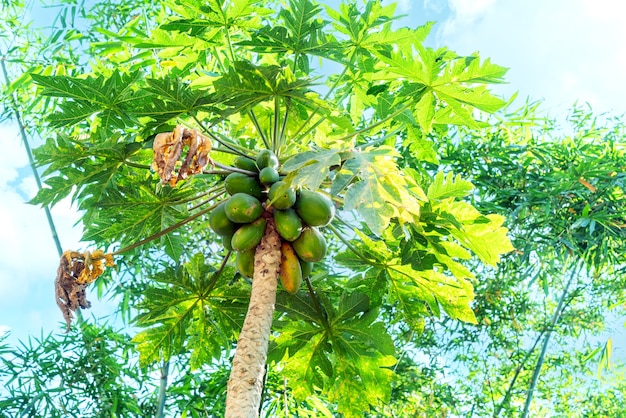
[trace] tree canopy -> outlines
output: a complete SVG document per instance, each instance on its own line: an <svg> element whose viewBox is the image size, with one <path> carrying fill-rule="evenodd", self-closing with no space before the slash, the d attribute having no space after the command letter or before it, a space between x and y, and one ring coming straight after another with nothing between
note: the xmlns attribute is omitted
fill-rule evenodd
<svg viewBox="0 0 626 418"><path fill-rule="evenodd" d="M319 230L329 249L295 293L279 286L275 301L261 406L263 416L399 416L493 415L571 413L571 405L553 403L560 396L592 399L580 416L606 413L624 405L622 377L597 390L583 379L591 359L608 366L611 342L584 339L597 334L624 299L624 133L622 119L603 119L576 107L570 117L572 135L564 135L530 103L515 111L487 87L504 81L506 69L476 54L462 57L446 48L428 48L424 43L432 26L398 27L394 4L342 2L336 9L307 0L272 2L248 0L170 1L158 4L129 0L115 6L102 1L84 9L68 2L50 35L4 51L14 72L21 71L4 92L4 100L47 140L34 153L38 165L44 168L45 184L31 203L48 206L70 197L80 211L85 245L66 260L67 279L74 280L72 268L91 269L87 278L75 276L81 292L102 271L92 255L99 248L117 263L86 289L117 298L121 315L136 331L131 335L81 320L67 335L12 351L5 347L4 365L11 365L10 354L24 360L4 371L9 395L0 401L4 410L49 413L85 404L81 415L173 414L223 416L230 361L248 309L252 282L235 261L235 252L210 223L210 216L231 196L225 181L232 172L257 179L259 175L237 166L238 156L257 161L264 149L277 156L277 171L286 189L317 192L332 201L333 221ZM203 168L183 173L184 161L173 161L169 178L155 172L158 141L173 140L177 134L206 138ZM181 159L200 161L189 142L180 145ZM42 391L41 374L61 379L60 385ZM6 29L24 30L15 18L5 20ZM151 383L147 372L161 371L160 384ZM31 372L25 366L31 357L43 369ZM265 210L276 202L262 189ZM253 284L259 283L257 246ZM60 354L72 347L71 364ZM56 354L56 367L43 370ZM568 390L562 377L577 383Z"/></svg>

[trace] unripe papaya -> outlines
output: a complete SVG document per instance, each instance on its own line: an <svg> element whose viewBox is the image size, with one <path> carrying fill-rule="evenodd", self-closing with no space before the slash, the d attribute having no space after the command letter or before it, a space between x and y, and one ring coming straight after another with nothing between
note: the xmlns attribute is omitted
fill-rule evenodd
<svg viewBox="0 0 626 418"><path fill-rule="evenodd" d="M292 188L288 186L286 182L282 181L278 181L271 185L269 190L268 197L269 201L273 207L277 209L284 210L289 208L293 206L296 201L296 196L295 192Z"/></svg>
<svg viewBox="0 0 626 418"><path fill-rule="evenodd" d="M222 241L224 248L228 251L233 251L231 243L234 232L232 233L227 235L223 235L222 237Z"/></svg>
<svg viewBox="0 0 626 418"><path fill-rule="evenodd" d="M289 242L281 242L281 261L279 275L280 280L284 288L291 294L295 294L301 285L303 278L299 260L292 246Z"/></svg>
<svg viewBox="0 0 626 418"><path fill-rule="evenodd" d="M233 172L227 176L224 182L225 189L230 195L234 195L238 193L245 193L260 199L262 195L263 188L256 178L251 177L243 173Z"/></svg>
<svg viewBox="0 0 626 418"><path fill-rule="evenodd" d="M241 275L248 278L252 278L254 273L254 264L255 248L245 251L238 252L236 258L236 266Z"/></svg>
<svg viewBox="0 0 626 418"><path fill-rule="evenodd" d="M256 164L260 170L266 167L271 167L277 169L279 165L279 162L274 152L268 149L262 149L257 155Z"/></svg>
<svg viewBox="0 0 626 418"><path fill-rule="evenodd" d="M300 217L307 225L316 227L327 225L333 219L335 212L335 207L331 200L323 194L317 192L306 190L301 190L294 205L294 207Z"/></svg>
<svg viewBox="0 0 626 418"><path fill-rule="evenodd" d="M258 199L245 193L236 193L228 199L224 207L225 214L232 222L239 223L249 223L259 218L263 210L261 203Z"/></svg>
<svg viewBox="0 0 626 418"><path fill-rule="evenodd" d="M271 167L264 167L259 173L259 180L262 184L267 185L271 185L278 181L280 177L278 172L275 168Z"/></svg>
<svg viewBox="0 0 626 418"><path fill-rule="evenodd" d="M275 222L277 231L282 238L290 242L296 240L301 234L303 225L301 220L297 213L292 208L284 210L274 210L273 215Z"/></svg>
<svg viewBox="0 0 626 418"><path fill-rule="evenodd" d="M308 261L300 260L300 263L302 274L303 279L308 278L311 273L313 265L313 263Z"/></svg>
<svg viewBox="0 0 626 418"><path fill-rule="evenodd" d="M233 163L235 167L245 170L253 172L259 172L259 170L256 164L255 160L242 156L238 156L234 159Z"/></svg>
<svg viewBox="0 0 626 418"><path fill-rule="evenodd" d="M293 247L300 259L310 262L316 262L322 260L326 254L327 248L326 242L324 237L317 228L313 227L308 228L304 228L299 238L293 242Z"/></svg>
<svg viewBox="0 0 626 418"><path fill-rule="evenodd" d="M211 211L209 217L209 224L212 230L220 236L231 235L236 231L237 225L234 223L226 216L225 209L226 202L222 202Z"/></svg>
<svg viewBox="0 0 626 418"><path fill-rule="evenodd" d="M254 249L260 242L264 234L266 226L266 219L262 217L253 222L242 226L232 235L231 244L233 250L239 252Z"/></svg>

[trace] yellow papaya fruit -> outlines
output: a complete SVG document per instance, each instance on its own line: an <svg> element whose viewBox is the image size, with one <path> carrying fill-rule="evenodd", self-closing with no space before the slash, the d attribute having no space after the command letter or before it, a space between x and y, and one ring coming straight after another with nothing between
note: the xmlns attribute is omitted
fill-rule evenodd
<svg viewBox="0 0 626 418"><path fill-rule="evenodd" d="M296 293L300 287L303 279L301 270L300 261L290 242L281 242L281 261L279 275L280 280L284 288L292 295Z"/></svg>

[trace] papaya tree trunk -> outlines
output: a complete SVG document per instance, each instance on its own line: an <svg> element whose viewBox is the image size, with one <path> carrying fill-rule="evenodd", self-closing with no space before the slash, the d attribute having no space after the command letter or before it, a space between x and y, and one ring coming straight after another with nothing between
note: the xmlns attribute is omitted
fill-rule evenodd
<svg viewBox="0 0 626 418"><path fill-rule="evenodd" d="M247 418L258 417L269 339L273 317L279 271L281 262L280 241L271 213L265 212L263 216L267 217L267 224L264 236L255 251L254 270L250 300L246 317L239 337L228 383L225 416L229 418Z"/></svg>

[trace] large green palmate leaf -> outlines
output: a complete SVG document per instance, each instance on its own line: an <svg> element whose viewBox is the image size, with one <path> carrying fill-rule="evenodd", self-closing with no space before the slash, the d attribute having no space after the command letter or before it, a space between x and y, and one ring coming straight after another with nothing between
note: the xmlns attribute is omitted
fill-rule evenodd
<svg viewBox="0 0 626 418"><path fill-rule="evenodd" d="M106 78L104 76L83 78L78 78L63 76L43 76L35 74L30 75L36 83L43 87L42 95L66 98L72 101L65 101L60 104L60 111L48 117L51 127L59 127L75 125L87 119L93 115L97 115L104 129L123 128L127 126L127 113L129 102L138 100L139 94L135 86L141 76L139 72L125 74L115 71L110 77Z"/></svg>
<svg viewBox="0 0 626 418"><path fill-rule="evenodd" d="M389 384L393 374L388 368L395 364L393 343L383 324L377 321L378 312L370 306L368 295L358 292L341 294L337 307L324 297L318 300L305 296L283 298L279 296L276 309L286 312L293 321L281 323L281 335L276 339L276 343L269 357L278 361L283 357L289 358L285 365L285 374L291 377L290 385L296 398L304 399L318 389L338 403L338 409L347 416L357 416L371 406L389 400ZM355 397L363 391L362 384L367 385L366 397L357 401ZM355 379L359 381L359 385L351 385ZM341 390L341 399L336 397Z"/></svg>
<svg viewBox="0 0 626 418"><path fill-rule="evenodd" d="M234 338L236 329L241 327L247 304L237 301L246 298L248 292L240 287L232 287L225 284L220 271L215 270L205 263L204 256L199 253L192 257L188 263L175 269L168 268L154 277L155 286L146 290L144 300L138 308L142 311L136 319L136 324L145 328L133 338L139 352L141 364L148 365L162 358L168 359L173 356L191 351L191 364L194 369L215 359L220 359L224 353L224 348L229 346Z"/></svg>

